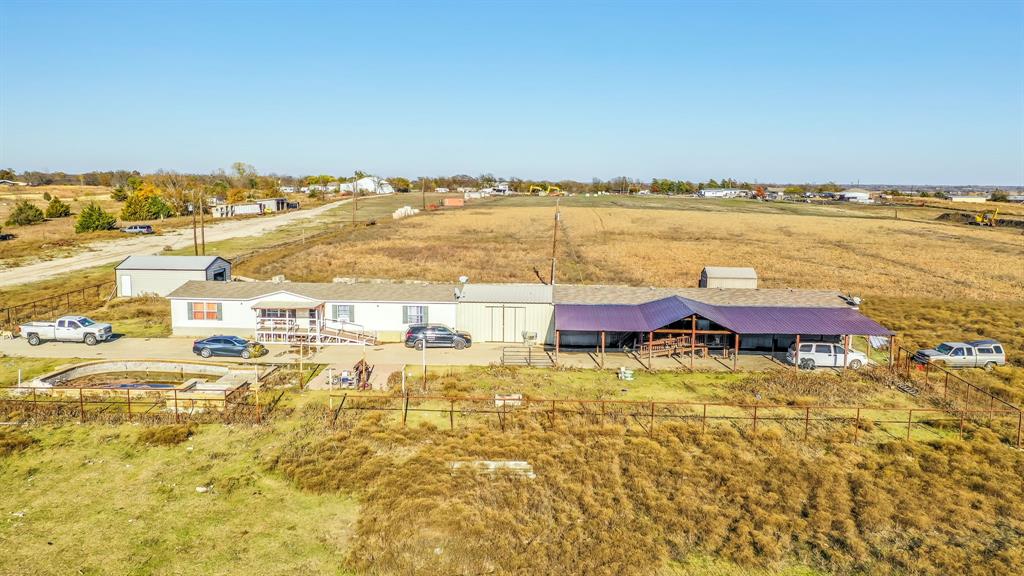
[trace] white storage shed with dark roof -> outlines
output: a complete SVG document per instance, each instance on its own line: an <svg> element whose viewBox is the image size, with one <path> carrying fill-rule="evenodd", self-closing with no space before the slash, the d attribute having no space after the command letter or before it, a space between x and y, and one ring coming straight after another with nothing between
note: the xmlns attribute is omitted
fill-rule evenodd
<svg viewBox="0 0 1024 576"><path fill-rule="evenodd" d="M117 265L115 271L118 296L129 297L148 295L166 296L190 280L229 281L231 277L231 263L224 259L216 256L157 256L130 256Z"/></svg>
<svg viewBox="0 0 1024 576"><path fill-rule="evenodd" d="M743 288L756 289L758 279L756 271L752 268L746 267L725 267L709 266L702 269L699 285L702 288Z"/></svg>

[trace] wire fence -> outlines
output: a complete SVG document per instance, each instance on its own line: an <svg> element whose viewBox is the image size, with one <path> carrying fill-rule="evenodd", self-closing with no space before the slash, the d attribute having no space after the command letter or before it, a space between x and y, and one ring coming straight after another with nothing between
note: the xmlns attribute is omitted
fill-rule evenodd
<svg viewBox="0 0 1024 576"><path fill-rule="evenodd" d="M7 330L13 330L22 322L33 320L37 320L41 317L51 320L55 317L66 314L91 309L103 303L112 293L116 283L112 281L106 281L101 283L72 290L24 303L0 308L0 329Z"/></svg>
<svg viewBox="0 0 1024 576"><path fill-rule="evenodd" d="M570 398L522 398L412 395L392 396L365 394L331 393L329 397L329 425L335 426L344 413L377 412L397 414L404 426L412 420L427 421L454 429L472 422L489 419L502 430L514 429L525 422L546 422L550 425L566 418L581 419L594 423L612 423L636 427L645 434L653 435L659 426L669 422L698 424L702 432L723 423L756 431L760 428L773 427L805 441L816 433L827 432L830 438L857 442L870 435L893 438L924 439L955 435L963 438L979 423L993 429L1007 442L1021 447L1022 420L1021 411L1003 408L959 410L954 414L943 408L909 407L718 403L712 402L609 400Z"/></svg>
<svg viewBox="0 0 1024 576"><path fill-rule="evenodd" d="M902 379L904 383L911 385L910 393L922 393L935 399L952 412L967 411L973 413L989 411L997 409L1020 413L1022 409L999 395L989 386L980 386L967 380L959 374L935 363L922 363L915 360L911 351L898 346L890 369L895 376Z"/></svg>

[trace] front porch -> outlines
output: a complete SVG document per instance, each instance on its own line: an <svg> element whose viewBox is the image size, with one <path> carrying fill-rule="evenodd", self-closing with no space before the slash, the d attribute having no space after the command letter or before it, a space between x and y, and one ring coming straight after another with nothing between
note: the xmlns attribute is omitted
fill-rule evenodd
<svg viewBox="0 0 1024 576"><path fill-rule="evenodd" d="M327 345L374 345L378 343L376 332L367 330L362 326L343 319L326 318L326 302L310 301L263 301L252 305L257 314L255 333L256 340L263 344L302 344L318 346Z"/></svg>

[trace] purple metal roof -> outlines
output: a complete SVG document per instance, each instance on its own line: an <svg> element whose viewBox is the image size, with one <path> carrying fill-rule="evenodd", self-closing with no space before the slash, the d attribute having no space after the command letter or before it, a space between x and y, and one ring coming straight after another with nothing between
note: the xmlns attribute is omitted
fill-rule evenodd
<svg viewBox="0 0 1024 576"><path fill-rule="evenodd" d="M889 336L892 332L852 308L788 307L716 306L675 296L637 305L615 304L588 305L576 304L555 304L555 321L557 330L574 331L645 332L655 330L695 314L739 334L788 334Z"/></svg>
<svg viewBox="0 0 1024 576"><path fill-rule="evenodd" d="M843 335L878 336L890 336L892 332L853 308L779 307L753 307L749 306L735 307L718 306L714 307L720 318L712 320L732 331L741 334L799 334L836 336Z"/></svg>

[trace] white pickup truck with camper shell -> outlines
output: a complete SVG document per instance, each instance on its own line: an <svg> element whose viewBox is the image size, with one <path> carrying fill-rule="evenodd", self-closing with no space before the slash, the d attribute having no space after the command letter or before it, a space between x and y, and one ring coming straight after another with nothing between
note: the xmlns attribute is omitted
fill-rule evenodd
<svg viewBox="0 0 1024 576"><path fill-rule="evenodd" d="M81 342L91 346L109 339L112 335L112 326L107 323L98 323L84 316L64 316L59 318L54 322L29 322L19 326L21 335L26 338L30 345L36 346L46 341Z"/></svg>
<svg viewBox="0 0 1024 576"><path fill-rule="evenodd" d="M914 361L923 364L932 364L950 368L983 368L987 370L1006 364L1005 350L1001 344L994 340L987 339L967 342L944 342L934 348L918 350L913 357Z"/></svg>

